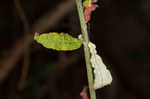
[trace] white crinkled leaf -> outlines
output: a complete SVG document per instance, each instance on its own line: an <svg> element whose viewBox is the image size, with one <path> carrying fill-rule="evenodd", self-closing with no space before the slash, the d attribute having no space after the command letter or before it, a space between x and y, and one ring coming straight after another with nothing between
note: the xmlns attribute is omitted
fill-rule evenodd
<svg viewBox="0 0 150 99"><path fill-rule="evenodd" d="M112 81L112 77L110 72L106 67L101 58L97 53L95 44L94 44L91 42L89 42L88 46L90 50L91 55L91 59L90 59L92 66L94 69L94 73L95 77L94 82L94 88L97 89L101 88L111 83Z"/></svg>

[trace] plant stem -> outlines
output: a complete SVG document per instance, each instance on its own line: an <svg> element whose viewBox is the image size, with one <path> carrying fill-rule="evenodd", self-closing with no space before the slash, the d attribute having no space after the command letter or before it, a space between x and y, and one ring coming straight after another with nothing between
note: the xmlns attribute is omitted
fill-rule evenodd
<svg viewBox="0 0 150 99"><path fill-rule="evenodd" d="M30 53L29 55L30 52L29 47L30 49L30 45L27 46L27 47L23 49L24 51L23 55L24 53L24 60L22 69L21 76L19 81L18 88L19 91L23 91L24 87L24 84L28 74L29 65L30 61L29 56L30 58ZM25 36L31 33L30 25L29 24L27 18L23 9L20 2L22 0L14 0L14 1L18 15L19 15L20 19L22 22L24 26L24 36ZM27 45L25 43L27 42L25 41L24 40L24 45Z"/></svg>
<svg viewBox="0 0 150 99"><path fill-rule="evenodd" d="M94 85L93 81L94 83L93 78L92 67L90 61L90 52L88 47L89 39L87 29L87 25L85 20L84 17L83 11L82 0L76 0L76 3L79 16L81 28L83 40L84 44L83 43L84 47L85 59L86 63L87 73L89 86L90 96L91 99L96 99L96 95L94 87Z"/></svg>

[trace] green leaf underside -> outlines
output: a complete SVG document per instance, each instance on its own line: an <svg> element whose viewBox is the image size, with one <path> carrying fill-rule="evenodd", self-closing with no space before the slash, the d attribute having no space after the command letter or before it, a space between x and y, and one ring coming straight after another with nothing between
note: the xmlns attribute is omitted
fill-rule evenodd
<svg viewBox="0 0 150 99"><path fill-rule="evenodd" d="M35 40L39 43L43 45L43 46L47 48L56 50L60 51L64 51L75 50L81 47L82 43L79 39L75 38L70 35L66 33L62 33L50 32L51 33L41 34L35 33L34 37L34 41Z"/></svg>

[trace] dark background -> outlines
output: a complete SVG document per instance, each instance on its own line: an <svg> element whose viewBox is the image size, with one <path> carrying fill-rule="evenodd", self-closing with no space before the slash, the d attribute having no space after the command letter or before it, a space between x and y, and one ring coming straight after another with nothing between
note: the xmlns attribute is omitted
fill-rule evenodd
<svg viewBox="0 0 150 99"><path fill-rule="evenodd" d="M47 49L32 40L34 32L45 32L47 33L51 31L64 32L69 33L75 37L81 33L78 16L75 4L72 0L20 0L24 13L18 13L17 3L16 5L13 0L0 0L0 71L0 99L33 99L31 98L40 99L81 99L80 93L84 85L87 85L87 80L83 48L69 52L60 52ZM112 73L113 79L113 83L109 86L103 88L96 91L97 93L97 99L149 99L150 97L150 34L150 0L104 0L104 2L98 1L99 7L92 15L92 19L88 25L90 28L90 40L96 44L98 52L102 57L104 62ZM25 16L22 14L25 14L28 23L22 21L21 16ZM23 28L25 24L27 24L27 28Z"/></svg>

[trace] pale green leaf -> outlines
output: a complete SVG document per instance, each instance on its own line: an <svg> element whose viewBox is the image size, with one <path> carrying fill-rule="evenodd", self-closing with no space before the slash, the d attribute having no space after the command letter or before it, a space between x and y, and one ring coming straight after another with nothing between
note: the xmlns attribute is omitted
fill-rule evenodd
<svg viewBox="0 0 150 99"><path fill-rule="evenodd" d="M34 37L34 41L35 40L39 43L43 45L43 46L47 48L56 50L61 51L66 51L75 50L81 47L82 43L78 38L75 38L70 35L66 33L61 33L52 32L48 33L42 33L44 34L35 33Z"/></svg>

